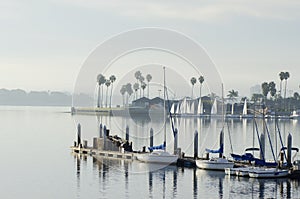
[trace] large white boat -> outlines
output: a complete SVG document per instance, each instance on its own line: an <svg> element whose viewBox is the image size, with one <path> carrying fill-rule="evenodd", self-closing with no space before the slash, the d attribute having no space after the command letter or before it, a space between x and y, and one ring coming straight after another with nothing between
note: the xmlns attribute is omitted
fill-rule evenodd
<svg viewBox="0 0 300 199"><path fill-rule="evenodd" d="M232 162L224 158L212 158L208 160L200 160L202 159L196 160L196 164L198 168L202 169L211 170L220 170L224 171L226 167L227 168L233 168L234 164L234 162Z"/></svg>
<svg viewBox="0 0 300 199"><path fill-rule="evenodd" d="M254 168L249 171L249 177L254 178L274 178L287 177L289 175L289 171L284 169L272 168L263 168L257 167L259 168Z"/></svg>
<svg viewBox="0 0 300 199"><path fill-rule="evenodd" d="M141 153L136 155L137 159L143 162L152 163L170 164L176 163L178 158L178 156L177 155L173 155L166 151L162 150L156 150L150 153Z"/></svg>

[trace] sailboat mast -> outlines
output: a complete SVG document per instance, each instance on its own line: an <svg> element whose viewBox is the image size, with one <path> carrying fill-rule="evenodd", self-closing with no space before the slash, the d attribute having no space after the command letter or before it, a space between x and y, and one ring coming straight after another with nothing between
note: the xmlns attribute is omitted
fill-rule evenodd
<svg viewBox="0 0 300 199"><path fill-rule="evenodd" d="M222 119L223 127L224 129L225 121L225 115L224 108L225 104L224 99L224 87L222 82Z"/></svg>
<svg viewBox="0 0 300 199"><path fill-rule="evenodd" d="M164 90L163 88L164 92L163 96L164 98L163 105L163 109L164 125L164 149L166 152L166 117L165 119L166 115L166 101L165 103L166 95L165 97L166 93L166 88L165 73L165 66L163 66L163 82Z"/></svg>

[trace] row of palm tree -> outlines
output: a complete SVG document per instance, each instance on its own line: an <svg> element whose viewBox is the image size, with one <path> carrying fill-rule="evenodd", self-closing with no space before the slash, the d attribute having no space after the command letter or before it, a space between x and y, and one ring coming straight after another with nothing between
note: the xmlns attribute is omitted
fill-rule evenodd
<svg viewBox="0 0 300 199"><path fill-rule="evenodd" d="M127 105L128 106L129 99L133 93L132 84L130 83L126 83L128 84L123 85L120 90L121 96L122 94L123 102L123 106Z"/></svg>
<svg viewBox="0 0 300 199"><path fill-rule="evenodd" d="M152 76L149 74L146 75L146 78L142 75L141 71L136 71L134 75L134 77L135 77L137 81L133 86L134 92L135 90L135 99L138 99L138 90L140 90L140 96L139 96L140 98L145 96L144 91L147 87L147 96L149 99L149 95L150 81L152 80ZM147 82L146 84L145 80L145 78ZM143 96L142 94L143 91Z"/></svg>
<svg viewBox="0 0 300 199"><path fill-rule="evenodd" d="M201 75L198 79L199 83L200 83L200 87L199 87L200 89L199 96L201 99L202 95L202 87L204 80L204 76ZM192 85L192 92L191 97L193 100L194 94L194 86L197 82L197 79L194 77L192 77L190 81Z"/></svg>
<svg viewBox="0 0 300 199"><path fill-rule="evenodd" d="M112 100L112 96L113 84L116 80L116 76L115 75L111 75L107 80L103 74L99 74L98 76L97 74L98 92L97 107L100 108L104 107L104 99L105 96L105 103L105 107L108 107L108 105L111 109ZM103 93L103 87L106 86L106 97ZM110 96L108 93L109 88L111 85ZM108 99L109 97L109 101L108 103Z"/></svg>

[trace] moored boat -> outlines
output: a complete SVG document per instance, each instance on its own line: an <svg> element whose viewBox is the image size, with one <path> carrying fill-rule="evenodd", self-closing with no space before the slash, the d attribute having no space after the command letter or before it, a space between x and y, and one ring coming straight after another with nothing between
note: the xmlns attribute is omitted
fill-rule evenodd
<svg viewBox="0 0 300 199"><path fill-rule="evenodd" d="M289 171L284 169L270 168L262 168L258 167L260 168L254 168L250 171L249 172L249 177L254 178L274 178L287 177L289 175Z"/></svg>
<svg viewBox="0 0 300 199"><path fill-rule="evenodd" d="M196 160L196 164L198 168L202 169L213 170L220 170L224 171L226 167L227 168L233 168L234 164L234 162L232 162L224 158L212 158L208 160Z"/></svg>
<svg viewBox="0 0 300 199"><path fill-rule="evenodd" d="M150 163L155 163L168 164L172 164L177 162L178 157L177 155L173 155L166 151L162 150L157 150L150 153L141 153L136 155L137 159L140 161Z"/></svg>

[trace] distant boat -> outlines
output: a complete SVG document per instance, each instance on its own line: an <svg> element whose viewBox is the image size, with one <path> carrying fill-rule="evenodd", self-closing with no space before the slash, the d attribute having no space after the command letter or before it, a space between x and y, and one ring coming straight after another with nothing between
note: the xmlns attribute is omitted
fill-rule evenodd
<svg viewBox="0 0 300 199"><path fill-rule="evenodd" d="M192 101L191 102L189 113L192 115L196 114L195 113L195 103L196 102Z"/></svg>
<svg viewBox="0 0 300 199"><path fill-rule="evenodd" d="M175 108L175 103L173 103L171 107L170 112L171 114L175 114L176 113Z"/></svg>
<svg viewBox="0 0 300 199"><path fill-rule="evenodd" d="M290 116L290 119L298 119L299 118L299 114L296 114L298 113L294 110Z"/></svg>
<svg viewBox="0 0 300 199"><path fill-rule="evenodd" d="M199 98L197 110L197 115L202 115L203 113L203 106L201 98Z"/></svg>
<svg viewBox="0 0 300 199"><path fill-rule="evenodd" d="M211 115L217 115L217 101L215 98L211 109Z"/></svg>
<svg viewBox="0 0 300 199"><path fill-rule="evenodd" d="M178 101L177 106L175 114L177 115L180 115L181 113L180 106L180 102L179 103Z"/></svg>
<svg viewBox="0 0 300 199"><path fill-rule="evenodd" d="M242 116L240 117L245 118L252 118L253 116L248 114L247 104L247 100L245 99L244 103L243 108Z"/></svg>

